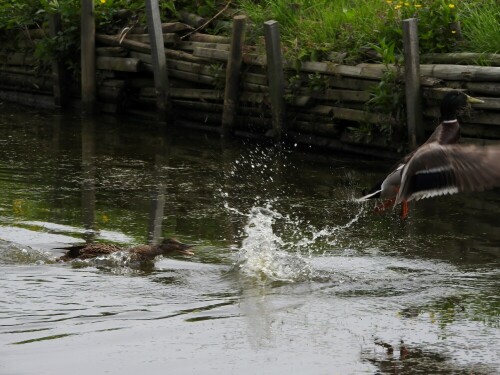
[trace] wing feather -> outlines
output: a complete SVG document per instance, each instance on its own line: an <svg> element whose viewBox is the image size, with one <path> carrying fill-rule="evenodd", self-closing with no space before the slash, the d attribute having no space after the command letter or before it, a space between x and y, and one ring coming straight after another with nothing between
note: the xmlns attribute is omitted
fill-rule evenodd
<svg viewBox="0 0 500 375"><path fill-rule="evenodd" d="M500 185L500 146L452 145L440 145L436 143L431 143L421 147L406 165L402 174L401 187L395 202L400 203L405 200L410 201L416 199L421 199L439 195L471 191L481 191Z"/></svg>

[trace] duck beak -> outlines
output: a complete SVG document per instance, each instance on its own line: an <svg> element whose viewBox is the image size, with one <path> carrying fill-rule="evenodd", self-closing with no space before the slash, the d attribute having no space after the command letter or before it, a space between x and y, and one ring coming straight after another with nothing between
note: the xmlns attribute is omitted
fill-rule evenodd
<svg viewBox="0 0 500 375"><path fill-rule="evenodd" d="M185 245L185 247L181 249L178 250L180 254L192 256L195 255L194 252L190 251L189 249L193 247L193 245Z"/></svg>
<svg viewBox="0 0 500 375"><path fill-rule="evenodd" d="M467 100L468 103L475 104L479 104L484 103L484 101L477 98L472 97L466 94Z"/></svg>
<svg viewBox="0 0 500 375"><path fill-rule="evenodd" d="M184 255L192 256L196 254L191 251L187 250L180 250L180 253Z"/></svg>

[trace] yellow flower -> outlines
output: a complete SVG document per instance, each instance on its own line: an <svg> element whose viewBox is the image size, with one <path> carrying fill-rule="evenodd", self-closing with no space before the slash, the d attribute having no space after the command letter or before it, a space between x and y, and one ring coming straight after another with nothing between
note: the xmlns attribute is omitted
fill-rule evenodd
<svg viewBox="0 0 500 375"><path fill-rule="evenodd" d="M456 8L455 7L455 5L451 3L448 5L450 9Z"/></svg>
<svg viewBox="0 0 500 375"><path fill-rule="evenodd" d="M395 8L397 10L401 8L403 6L399 5L396 5Z"/></svg>
<svg viewBox="0 0 500 375"><path fill-rule="evenodd" d="M455 30L451 30L451 31L452 34L456 34L458 32Z"/></svg>
<svg viewBox="0 0 500 375"><path fill-rule="evenodd" d="M107 3L106 2L106 0L100 0L101 4Z"/></svg>
<svg viewBox="0 0 500 375"><path fill-rule="evenodd" d="M423 6L420 4L415 4L415 8L420 8Z"/></svg>

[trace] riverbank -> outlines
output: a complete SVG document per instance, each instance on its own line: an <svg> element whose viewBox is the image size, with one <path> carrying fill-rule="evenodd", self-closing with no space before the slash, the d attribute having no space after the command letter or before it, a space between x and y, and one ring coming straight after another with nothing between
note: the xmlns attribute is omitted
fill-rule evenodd
<svg viewBox="0 0 500 375"><path fill-rule="evenodd" d="M393 157L406 149L406 119L404 99L404 70L400 63L364 63L347 66L341 54L331 53L321 61L289 61L284 54L281 72L280 113L287 141L361 154ZM231 50L231 37L204 34L200 28L207 21L197 15L184 13L183 22L161 23L161 37L168 71L169 123L173 125L223 133ZM427 54L421 56L420 76L425 132L430 133L439 120L438 104L447 89L463 90L486 101L461 118L462 134L475 142L485 143L500 139L500 55L456 54ZM97 106L101 112L117 116L134 116L150 120L158 120L158 91L155 87L153 49L150 43L151 37L144 26L133 24L113 34L97 33L95 53ZM81 89L76 81L68 85L73 79L59 64L53 64L50 73L39 68L33 47L47 37L46 33L35 30L9 34L11 43L0 52L3 63L0 67L0 98L32 105L55 107L79 100ZM233 107L232 134L266 139L275 136L276 100L273 105L271 81L276 75L269 71L266 53L257 46L243 43L239 46L242 61L236 75L237 97ZM492 66L467 65L481 59Z"/></svg>

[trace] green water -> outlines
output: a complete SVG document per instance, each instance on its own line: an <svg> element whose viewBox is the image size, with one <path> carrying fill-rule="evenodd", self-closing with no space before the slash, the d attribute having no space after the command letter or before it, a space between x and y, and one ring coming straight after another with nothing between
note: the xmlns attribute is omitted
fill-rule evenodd
<svg viewBox="0 0 500 375"><path fill-rule="evenodd" d="M500 191L424 200L411 207L409 219L402 224L396 211L381 215L372 213L373 204L357 204L354 199L388 169L393 161L366 160L292 146L278 151L270 145L241 140L224 145L213 135L186 130L162 129L125 119L99 118L91 121L75 115L45 113L1 103L0 116L0 374L158 374L497 374L500 366L499 272L500 256ZM55 261L62 252L54 248L87 241L110 242L126 246L157 241L166 236L196 245L194 257L158 258L153 265L134 267L113 256L83 262L61 263Z"/></svg>

